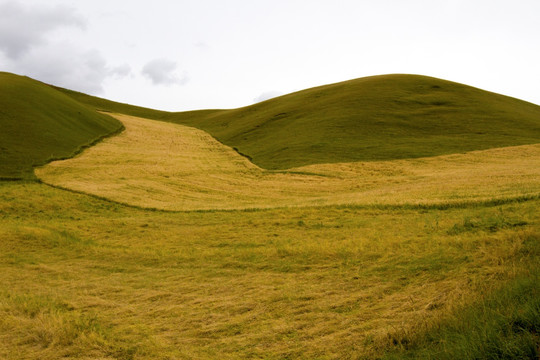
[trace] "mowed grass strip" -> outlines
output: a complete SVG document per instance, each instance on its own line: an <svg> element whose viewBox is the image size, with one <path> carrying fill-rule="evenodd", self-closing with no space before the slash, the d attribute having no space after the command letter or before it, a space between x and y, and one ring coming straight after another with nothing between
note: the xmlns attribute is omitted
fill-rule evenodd
<svg viewBox="0 0 540 360"><path fill-rule="evenodd" d="M36 170L37 176L46 183L103 197L119 202L142 207L169 210L239 209L344 204L377 205L442 204L535 196L540 193L540 145L527 145L416 159L312 165L283 171L268 171L258 167L232 149L220 143L205 132L191 127L122 115L114 115L127 128L122 134L106 140L75 158L52 163Z"/></svg>

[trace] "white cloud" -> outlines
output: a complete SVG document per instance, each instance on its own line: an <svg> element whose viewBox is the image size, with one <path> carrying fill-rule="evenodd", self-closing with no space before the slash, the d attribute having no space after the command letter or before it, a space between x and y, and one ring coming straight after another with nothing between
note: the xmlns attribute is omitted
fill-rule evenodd
<svg viewBox="0 0 540 360"><path fill-rule="evenodd" d="M85 49L76 43L58 39L57 31L73 27L85 29L86 25L86 20L75 13L73 9L60 5L47 7L38 5L31 6L23 6L20 2L11 1L0 4L0 64L3 70L25 75L47 83L91 94L98 94L103 93L103 82L110 77L121 78L131 74L131 68L126 64L114 67L110 67L100 52L94 49Z"/></svg>
<svg viewBox="0 0 540 360"><path fill-rule="evenodd" d="M46 47L39 47L33 50L16 62L12 62L7 68L7 70L34 78L47 83L91 94L98 94L103 93L102 83L109 77L123 77L128 75L131 71L129 66L125 65L111 69L99 51L95 50L82 50L66 44L52 44Z"/></svg>
<svg viewBox="0 0 540 360"><path fill-rule="evenodd" d="M124 64L112 68L109 72L111 76L112 75L117 78L122 78L127 76L132 75L131 68L128 64Z"/></svg>
<svg viewBox="0 0 540 360"><path fill-rule="evenodd" d="M31 8L23 6L20 2L10 1L4 3L0 3L0 50L4 52L8 58L15 60L19 59L35 47L47 43L47 35L57 29L64 27L76 27L84 29L86 25L86 21L76 14L74 10L68 7L60 5L52 7L35 6Z"/></svg>
<svg viewBox="0 0 540 360"><path fill-rule="evenodd" d="M142 70L142 74L147 77L151 80L153 84L158 85L184 85L188 80L186 73L180 78L175 72L177 65L174 61L169 60L161 58L162 59L155 59L149 62L144 66Z"/></svg>
<svg viewBox="0 0 540 360"><path fill-rule="evenodd" d="M283 95L284 94L278 91L268 91L261 93L259 96L253 99L254 103L262 102L263 101L279 96Z"/></svg>

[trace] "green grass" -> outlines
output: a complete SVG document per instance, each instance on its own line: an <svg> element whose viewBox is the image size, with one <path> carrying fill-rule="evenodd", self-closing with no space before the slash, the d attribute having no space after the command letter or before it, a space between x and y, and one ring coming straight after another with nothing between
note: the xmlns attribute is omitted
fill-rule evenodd
<svg viewBox="0 0 540 360"><path fill-rule="evenodd" d="M300 91L243 108L227 110L206 110L172 113L160 112L112 102L73 92L65 92L80 101L100 109L184 124L207 131L221 142L234 148L260 166L267 169L283 169L313 164L358 161L385 160L433 156L499 147L540 143L540 106L457 83L424 76L410 75L385 75L362 78Z"/></svg>
<svg viewBox="0 0 540 360"><path fill-rule="evenodd" d="M89 95L79 92L51 85L51 87L81 103L100 111L117 113L140 117L151 119L161 119L170 114L169 112L151 109L128 104L120 103L105 99Z"/></svg>
<svg viewBox="0 0 540 360"><path fill-rule="evenodd" d="M540 352L540 279L538 258L540 239L536 236L530 239L525 251L532 251L536 253L530 270L517 276L499 289L482 297L472 304L456 309L442 320L423 327L417 333L409 330L404 334L390 336L392 344L383 359L533 359L538 359Z"/></svg>
<svg viewBox="0 0 540 360"><path fill-rule="evenodd" d="M301 91L240 109L208 112L180 113L169 116L170 120L200 128L210 133L224 143L249 156L257 165L269 169L281 169L319 163L383 160L424 157L506 146L536 143L540 141L540 106L456 83L428 77L408 75L388 75L363 78Z"/></svg>
<svg viewBox="0 0 540 360"><path fill-rule="evenodd" d="M55 159L70 157L86 146L90 145L103 137L122 129L121 123L111 117L101 114L44 84L26 77L0 72L0 179L34 179L33 166L41 165Z"/></svg>

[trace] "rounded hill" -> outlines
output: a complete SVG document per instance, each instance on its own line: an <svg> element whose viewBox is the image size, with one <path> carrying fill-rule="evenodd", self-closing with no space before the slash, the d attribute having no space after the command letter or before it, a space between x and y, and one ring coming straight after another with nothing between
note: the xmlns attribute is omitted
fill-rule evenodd
<svg viewBox="0 0 540 360"><path fill-rule="evenodd" d="M170 114L162 119L200 128L208 132L219 140L252 159L255 164L268 169L284 169L311 164L413 158L434 156L500 147L529 144L540 142L540 106L513 98L457 83L426 76L396 74L367 77L304 90L239 109L196 111Z"/></svg>
<svg viewBox="0 0 540 360"><path fill-rule="evenodd" d="M121 123L109 116L104 115L45 84L29 78L0 71L0 178L7 179L28 179L34 177L33 166L41 165L51 160L73 156L82 148L91 144L102 137L124 128Z"/></svg>

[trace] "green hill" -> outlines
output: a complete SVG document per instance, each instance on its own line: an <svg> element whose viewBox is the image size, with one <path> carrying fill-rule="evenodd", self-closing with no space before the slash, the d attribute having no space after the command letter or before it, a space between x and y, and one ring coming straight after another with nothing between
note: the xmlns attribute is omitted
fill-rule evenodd
<svg viewBox="0 0 540 360"><path fill-rule="evenodd" d="M105 99L89 95L79 92L51 85L51 87L61 92L79 102L95 109L99 111L103 111L117 113L134 116L151 119L161 119L170 114L169 112L121 103Z"/></svg>
<svg viewBox="0 0 540 360"><path fill-rule="evenodd" d="M308 89L242 108L227 110L206 110L171 113L121 104L62 89L68 95L81 102L98 109L174 122L195 127L206 131L223 143L235 148L259 166L269 169L283 169L310 164L412 158L432 156L508 146L540 143L540 106L516 99L457 83L425 76L396 74L367 77Z"/></svg>
<svg viewBox="0 0 540 360"><path fill-rule="evenodd" d="M169 116L168 120L200 128L208 132L224 143L251 157L254 163L269 169L283 169L310 164L424 157L506 146L540 143L540 106L523 101L452 82L429 77L412 75L386 75L363 78L314 88L276 98L247 107L231 110L177 113Z"/></svg>
<svg viewBox="0 0 540 360"><path fill-rule="evenodd" d="M0 73L0 178L7 179L25 179L34 178L32 166L43 164L53 159L71 157L83 147L89 145L102 137L122 129L122 124L111 117L101 114L54 89L47 85L29 78L3 72Z"/></svg>

